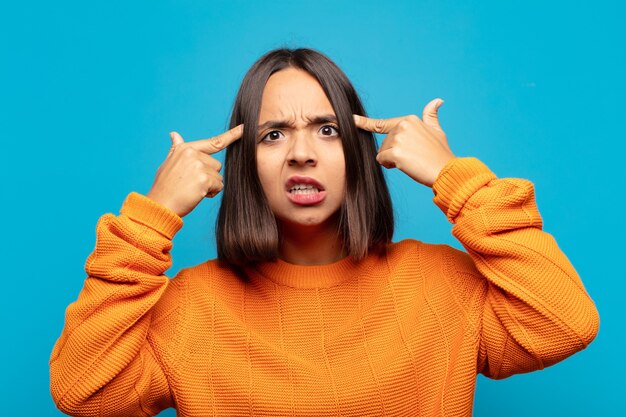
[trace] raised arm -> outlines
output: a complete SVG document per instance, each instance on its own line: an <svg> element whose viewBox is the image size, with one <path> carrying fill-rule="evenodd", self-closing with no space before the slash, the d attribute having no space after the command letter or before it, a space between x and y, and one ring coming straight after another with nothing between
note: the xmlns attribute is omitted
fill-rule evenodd
<svg viewBox="0 0 626 417"><path fill-rule="evenodd" d="M493 379L501 379L511 375L540 369L558 362L583 349L595 338L599 327L599 317L596 307L586 292L580 277L552 236L542 230L543 223L536 204L533 185L529 180L514 178L498 178L484 163L473 157L453 159L446 164L433 184L434 200L453 225L452 233L462 244L469 254L451 248L449 255L458 275L470 274L477 280L486 280L487 289L483 304L478 364L478 371Z"/></svg>
<svg viewBox="0 0 626 417"><path fill-rule="evenodd" d="M86 416L151 416L166 408L173 406L173 400L164 371L149 337L157 309L160 318L165 318L178 308L174 302L161 304L159 309L154 308L164 295L176 292L176 287L164 273L172 264L170 252L174 234L182 227L183 221L177 214L142 195L132 192L126 199L118 216L109 213L102 216L97 223L95 250L89 255L85 265L87 277L77 300L67 307L64 328L53 349L50 359L51 394L58 408L67 414Z"/></svg>

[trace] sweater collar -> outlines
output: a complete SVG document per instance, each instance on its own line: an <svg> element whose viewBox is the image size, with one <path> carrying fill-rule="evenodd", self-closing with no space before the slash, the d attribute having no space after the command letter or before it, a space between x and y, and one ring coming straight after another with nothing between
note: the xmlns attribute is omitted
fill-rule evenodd
<svg viewBox="0 0 626 417"><path fill-rule="evenodd" d="M369 270L378 255L370 254L361 261L356 261L350 255L338 261L332 263L319 265L308 265L292 264L280 259L272 262L266 262L258 263L250 267L248 272L264 277L280 285L296 288L322 288L335 286L363 273L365 270Z"/></svg>

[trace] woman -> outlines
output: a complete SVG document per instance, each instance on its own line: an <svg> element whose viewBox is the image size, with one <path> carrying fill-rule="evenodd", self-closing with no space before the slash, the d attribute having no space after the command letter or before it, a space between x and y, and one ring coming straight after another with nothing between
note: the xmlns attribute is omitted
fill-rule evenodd
<svg viewBox="0 0 626 417"><path fill-rule="evenodd" d="M396 415L401 416L470 415L477 372L496 379L547 367L585 348L597 335L599 316L578 275L551 235L543 231L531 181L514 178L499 179L479 159L454 157L436 117L441 100L428 102L421 118L411 115L388 119L369 119L348 79L336 65L321 53L310 49L277 49L262 56L246 74L236 100L229 131L210 139L186 142L173 131L171 149L148 194L130 193L117 216L106 214L98 221L96 248L86 261L87 280L77 300L66 309L66 325L51 355L51 392L58 407L68 414L102 416L154 415L165 408L176 407L179 416L230 415ZM381 167L397 168L434 191L434 202L454 225L452 232L469 252L410 239L392 243L393 211ZM205 197L213 197L224 188L217 226L218 258L180 271L172 280L163 274L171 265L172 239L188 213ZM219 173L221 166L211 155L227 147L224 179ZM372 132L387 134L377 151Z"/></svg>

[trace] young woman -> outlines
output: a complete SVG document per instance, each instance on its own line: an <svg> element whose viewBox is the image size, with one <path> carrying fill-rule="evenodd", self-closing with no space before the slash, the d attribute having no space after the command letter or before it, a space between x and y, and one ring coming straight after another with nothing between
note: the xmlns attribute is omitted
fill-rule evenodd
<svg viewBox="0 0 626 417"><path fill-rule="evenodd" d="M58 408L71 415L108 416L149 416L173 406L180 416L233 415L455 416L471 414L477 373L498 379L547 367L585 348L597 335L599 316L578 275L551 235L543 231L530 180L498 177L476 158L454 156L438 120L439 98L425 105L421 120L416 114L387 119L368 119L351 82L331 60L313 49L274 49L259 59L245 76L235 102L230 130L213 138L188 142L173 131L171 148L146 196L132 191L122 205L120 215L104 214L98 222L96 246L84 265L88 276L78 299L67 308L65 327L51 354L51 392ZM468 251L409 239L394 243L392 207L381 167L399 169L417 182L433 188L434 202L454 225L452 232ZM163 274L171 265L172 239L188 215L204 197L213 197L224 190L217 224L218 258L182 270L171 280ZM224 178L213 154L227 148ZM373 132L386 134L380 149L376 149Z"/></svg>

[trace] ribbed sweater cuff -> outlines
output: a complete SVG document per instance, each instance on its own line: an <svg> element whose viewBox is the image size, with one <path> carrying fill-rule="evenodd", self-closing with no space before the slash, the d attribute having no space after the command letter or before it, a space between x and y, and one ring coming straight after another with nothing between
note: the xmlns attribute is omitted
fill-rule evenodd
<svg viewBox="0 0 626 417"><path fill-rule="evenodd" d="M157 231L171 240L174 236L182 227L184 223L182 219L173 211L161 205L155 201L143 195L136 192L131 192L127 197L121 208L120 213L127 216L133 220L149 227Z"/></svg>
<svg viewBox="0 0 626 417"><path fill-rule="evenodd" d="M443 212L451 223L454 223L456 217L470 197L477 191L489 182L497 177L484 163L474 157L454 157L444 166L434 182L432 188L434 195L433 201Z"/></svg>

